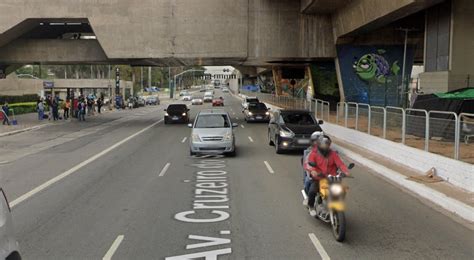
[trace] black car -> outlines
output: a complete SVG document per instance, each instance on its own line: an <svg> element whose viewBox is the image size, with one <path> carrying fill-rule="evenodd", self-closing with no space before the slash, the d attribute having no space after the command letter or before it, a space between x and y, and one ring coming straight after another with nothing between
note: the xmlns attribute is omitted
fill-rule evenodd
<svg viewBox="0 0 474 260"><path fill-rule="evenodd" d="M272 112L269 124L268 131L269 144L275 146L277 155L284 151L295 150L305 150L310 144L310 137L313 132L318 131L322 131L320 125L323 124L323 120L316 121L312 114L312 113L306 110L277 110Z"/></svg>
<svg viewBox="0 0 474 260"><path fill-rule="evenodd" d="M245 122L269 122L270 118L270 114L269 110L264 103L249 103L247 107L243 110Z"/></svg>
<svg viewBox="0 0 474 260"><path fill-rule="evenodd" d="M170 104L166 110L165 108L166 114L165 112L164 123L167 124L175 122L178 123L178 122L183 123L189 123L189 113L188 115L189 110L186 104Z"/></svg>

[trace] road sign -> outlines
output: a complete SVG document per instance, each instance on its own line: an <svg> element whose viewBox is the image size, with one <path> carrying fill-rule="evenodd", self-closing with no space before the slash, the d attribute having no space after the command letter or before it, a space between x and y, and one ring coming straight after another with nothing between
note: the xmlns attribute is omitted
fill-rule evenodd
<svg viewBox="0 0 474 260"><path fill-rule="evenodd" d="M46 88L54 88L54 82L52 81L44 81L43 83L43 87Z"/></svg>

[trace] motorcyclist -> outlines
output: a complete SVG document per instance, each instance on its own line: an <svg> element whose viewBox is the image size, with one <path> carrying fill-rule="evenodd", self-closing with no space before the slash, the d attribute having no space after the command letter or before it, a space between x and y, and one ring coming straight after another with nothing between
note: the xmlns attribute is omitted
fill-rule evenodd
<svg viewBox="0 0 474 260"><path fill-rule="evenodd" d="M303 177L304 191L305 191L307 195L309 192L309 188L312 180L310 176L310 172L307 172L304 168L304 166L307 160L309 155L313 149L317 147L317 141L321 135L325 134L321 131L316 131L312 133L310 138L311 144L304 152L301 162L303 167ZM307 206L307 200L306 200L302 203Z"/></svg>
<svg viewBox="0 0 474 260"><path fill-rule="evenodd" d="M316 196L319 191L319 180L323 179L330 175L335 177L338 173L338 169L341 171L343 176L349 175L348 169L339 156L337 152L331 149L331 144L332 142L329 136L325 135L321 135L318 139L316 147L312 149L304 166L306 171L309 172L312 180L309 190L308 195L308 205L311 216L315 216L316 212L314 209L315 200Z"/></svg>

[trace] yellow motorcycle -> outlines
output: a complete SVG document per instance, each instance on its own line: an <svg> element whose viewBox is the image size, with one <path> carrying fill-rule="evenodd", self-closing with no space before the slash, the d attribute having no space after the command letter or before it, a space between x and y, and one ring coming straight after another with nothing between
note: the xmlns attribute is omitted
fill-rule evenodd
<svg viewBox="0 0 474 260"><path fill-rule="evenodd" d="M338 242L342 242L345 238L346 231L345 208L345 202L344 200L348 189L349 188L342 183L343 177L350 177L345 175L338 169L338 175L334 176L329 176L319 181L319 185L320 187L319 192L316 196L314 208L316 212L316 217L325 222L326 223L331 223L333 234ZM356 165L352 163L348 165L348 169L351 169Z"/></svg>

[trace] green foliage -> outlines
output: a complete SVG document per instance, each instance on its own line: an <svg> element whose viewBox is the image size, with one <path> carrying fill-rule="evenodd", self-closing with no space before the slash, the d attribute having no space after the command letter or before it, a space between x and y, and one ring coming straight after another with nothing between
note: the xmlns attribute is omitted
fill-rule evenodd
<svg viewBox="0 0 474 260"><path fill-rule="evenodd" d="M14 110L15 115L23 114L27 113L31 113L36 112L36 102L25 102L21 103L17 103L9 104L9 106L10 110ZM10 114L12 113L11 111Z"/></svg>
<svg viewBox="0 0 474 260"><path fill-rule="evenodd" d="M12 103L31 102L37 101L38 97L36 94L31 94L31 95L13 96L0 96L0 104L4 104L5 102Z"/></svg>

